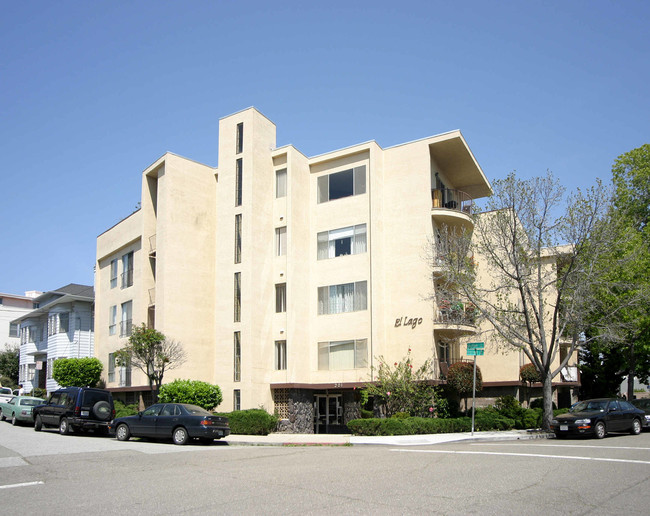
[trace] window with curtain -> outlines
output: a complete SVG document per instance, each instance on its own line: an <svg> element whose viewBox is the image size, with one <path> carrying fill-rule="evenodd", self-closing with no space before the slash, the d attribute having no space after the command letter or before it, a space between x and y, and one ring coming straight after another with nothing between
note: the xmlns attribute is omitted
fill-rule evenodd
<svg viewBox="0 0 650 516"><path fill-rule="evenodd" d="M286 312L286 283L285 283L275 285L276 295L276 313L282 313Z"/></svg>
<svg viewBox="0 0 650 516"><path fill-rule="evenodd" d="M114 288L117 286L118 268L118 261L117 259L113 259L110 263L110 288Z"/></svg>
<svg viewBox="0 0 650 516"><path fill-rule="evenodd" d="M354 254L361 254L367 252L366 224L352 226L321 232L317 234L317 260L327 259Z"/></svg>
<svg viewBox="0 0 650 516"><path fill-rule="evenodd" d="M275 341L275 370L287 370L287 358L286 339L281 341Z"/></svg>
<svg viewBox="0 0 650 516"><path fill-rule="evenodd" d="M276 193L275 198L281 198L286 197L287 193L287 169L285 168L276 171Z"/></svg>
<svg viewBox="0 0 650 516"><path fill-rule="evenodd" d="M70 315L68 312L58 313L59 320L59 324L58 333L67 333L69 330L69 323Z"/></svg>
<svg viewBox="0 0 650 516"><path fill-rule="evenodd" d="M114 353L109 353L108 358L108 382L111 383L115 381L115 357Z"/></svg>
<svg viewBox="0 0 650 516"><path fill-rule="evenodd" d="M284 227L280 227L275 229L276 235L276 256L282 256L286 255L287 251L287 229L285 225Z"/></svg>
<svg viewBox="0 0 650 516"><path fill-rule="evenodd" d="M109 307L109 335L115 335L116 331L117 315L117 305L114 305Z"/></svg>
<svg viewBox="0 0 650 516"><path fill-rule="evenodd" d="M318 366L319 370L333 370L356 369L367 367L367 339L324 342L318 342Z"/></svg>
<svg viewBox="0 0 650 516"><path fill-rule="evenodd" d="M359 282L320 287L318 289L318 315L333 314L365 310L367 309L367 281L361 281Z"/></svg>

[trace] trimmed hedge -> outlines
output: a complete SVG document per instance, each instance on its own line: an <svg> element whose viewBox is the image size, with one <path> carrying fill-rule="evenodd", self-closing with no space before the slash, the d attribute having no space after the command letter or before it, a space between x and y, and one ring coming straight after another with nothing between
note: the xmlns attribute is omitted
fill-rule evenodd
<svg viewBox="0 0 650 516"><path fill-rule="evenodd" d="M408 417L410 418L393 418L381 419L377 418L369 419L358 419L352 420L347 423L347 427L354 435L377 436L406 435L413 435L447 433L464 432L471 431L471 418L448 418L450 419L434 418Z"/></svg>
<svg viewBox="0 0 650 516"><path fill-rule="evenodd" d="M250 409L246 410L235 411L228 413L213 413L216 415L228 417L231 432L232 434L245 435L267 435L276 429L278 421L277 417L268 413L262 409Z"/></svg>

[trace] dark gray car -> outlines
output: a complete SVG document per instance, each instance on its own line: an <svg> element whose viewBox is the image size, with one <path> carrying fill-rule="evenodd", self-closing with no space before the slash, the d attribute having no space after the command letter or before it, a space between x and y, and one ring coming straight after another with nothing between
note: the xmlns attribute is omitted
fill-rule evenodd
<svg viewBox="0 0 650 516"><path fill-rule="evenodd" d="M75 431L83 431L91 429L104 434L108 434L108 426L115 414L114 405L112 395L109 391L85 387L66 387L53 392L45 403L34 407L33 414L36 431L40 431L42 427L58 427L60 433L65 435Z"/></svg>

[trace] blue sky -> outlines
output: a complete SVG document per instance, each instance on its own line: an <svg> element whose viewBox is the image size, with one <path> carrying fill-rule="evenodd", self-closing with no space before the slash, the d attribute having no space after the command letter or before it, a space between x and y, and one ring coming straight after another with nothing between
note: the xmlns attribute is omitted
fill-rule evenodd
<svg viewBox="0 0 650 516"><path fill-rule="evenodd" d="M569 189L588 186L598 177L608 180L615 157L650 141L650 1L620 2L595 1L257 2L242 0L236 2L158 1L3 2L0 20L0 246L0 292L22 294L26 290L51 290L71 282L92 284L96 236L133 211L140 198L141 171L167 151L217 167L218 119L253 104L277 125L278 145L292 143L308 157L371 139L384 147L460 128L490 181L514 171L523 178L554 172Z"/></svg>

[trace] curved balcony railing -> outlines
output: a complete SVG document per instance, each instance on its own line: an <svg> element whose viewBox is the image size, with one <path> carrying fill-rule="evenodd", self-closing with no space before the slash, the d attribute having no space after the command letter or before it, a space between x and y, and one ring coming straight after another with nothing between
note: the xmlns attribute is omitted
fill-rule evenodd
<svg viewBox="0 0 650 516"><path fill-rule="evenodd" d="M475 326L476 325L477 311L475 305L471 303L456 299L442 298L437 300L437 312L434 319L434 323Z"/></svg>
<svg viewBox="0 0 650 516"><path fill-rule="evenodd" d="M466 214L471 215L473 211L473 199L465 192L458 190L444 188L446 189L431 189L432 199L432 208L443 208L458 211Z"/></svg>

